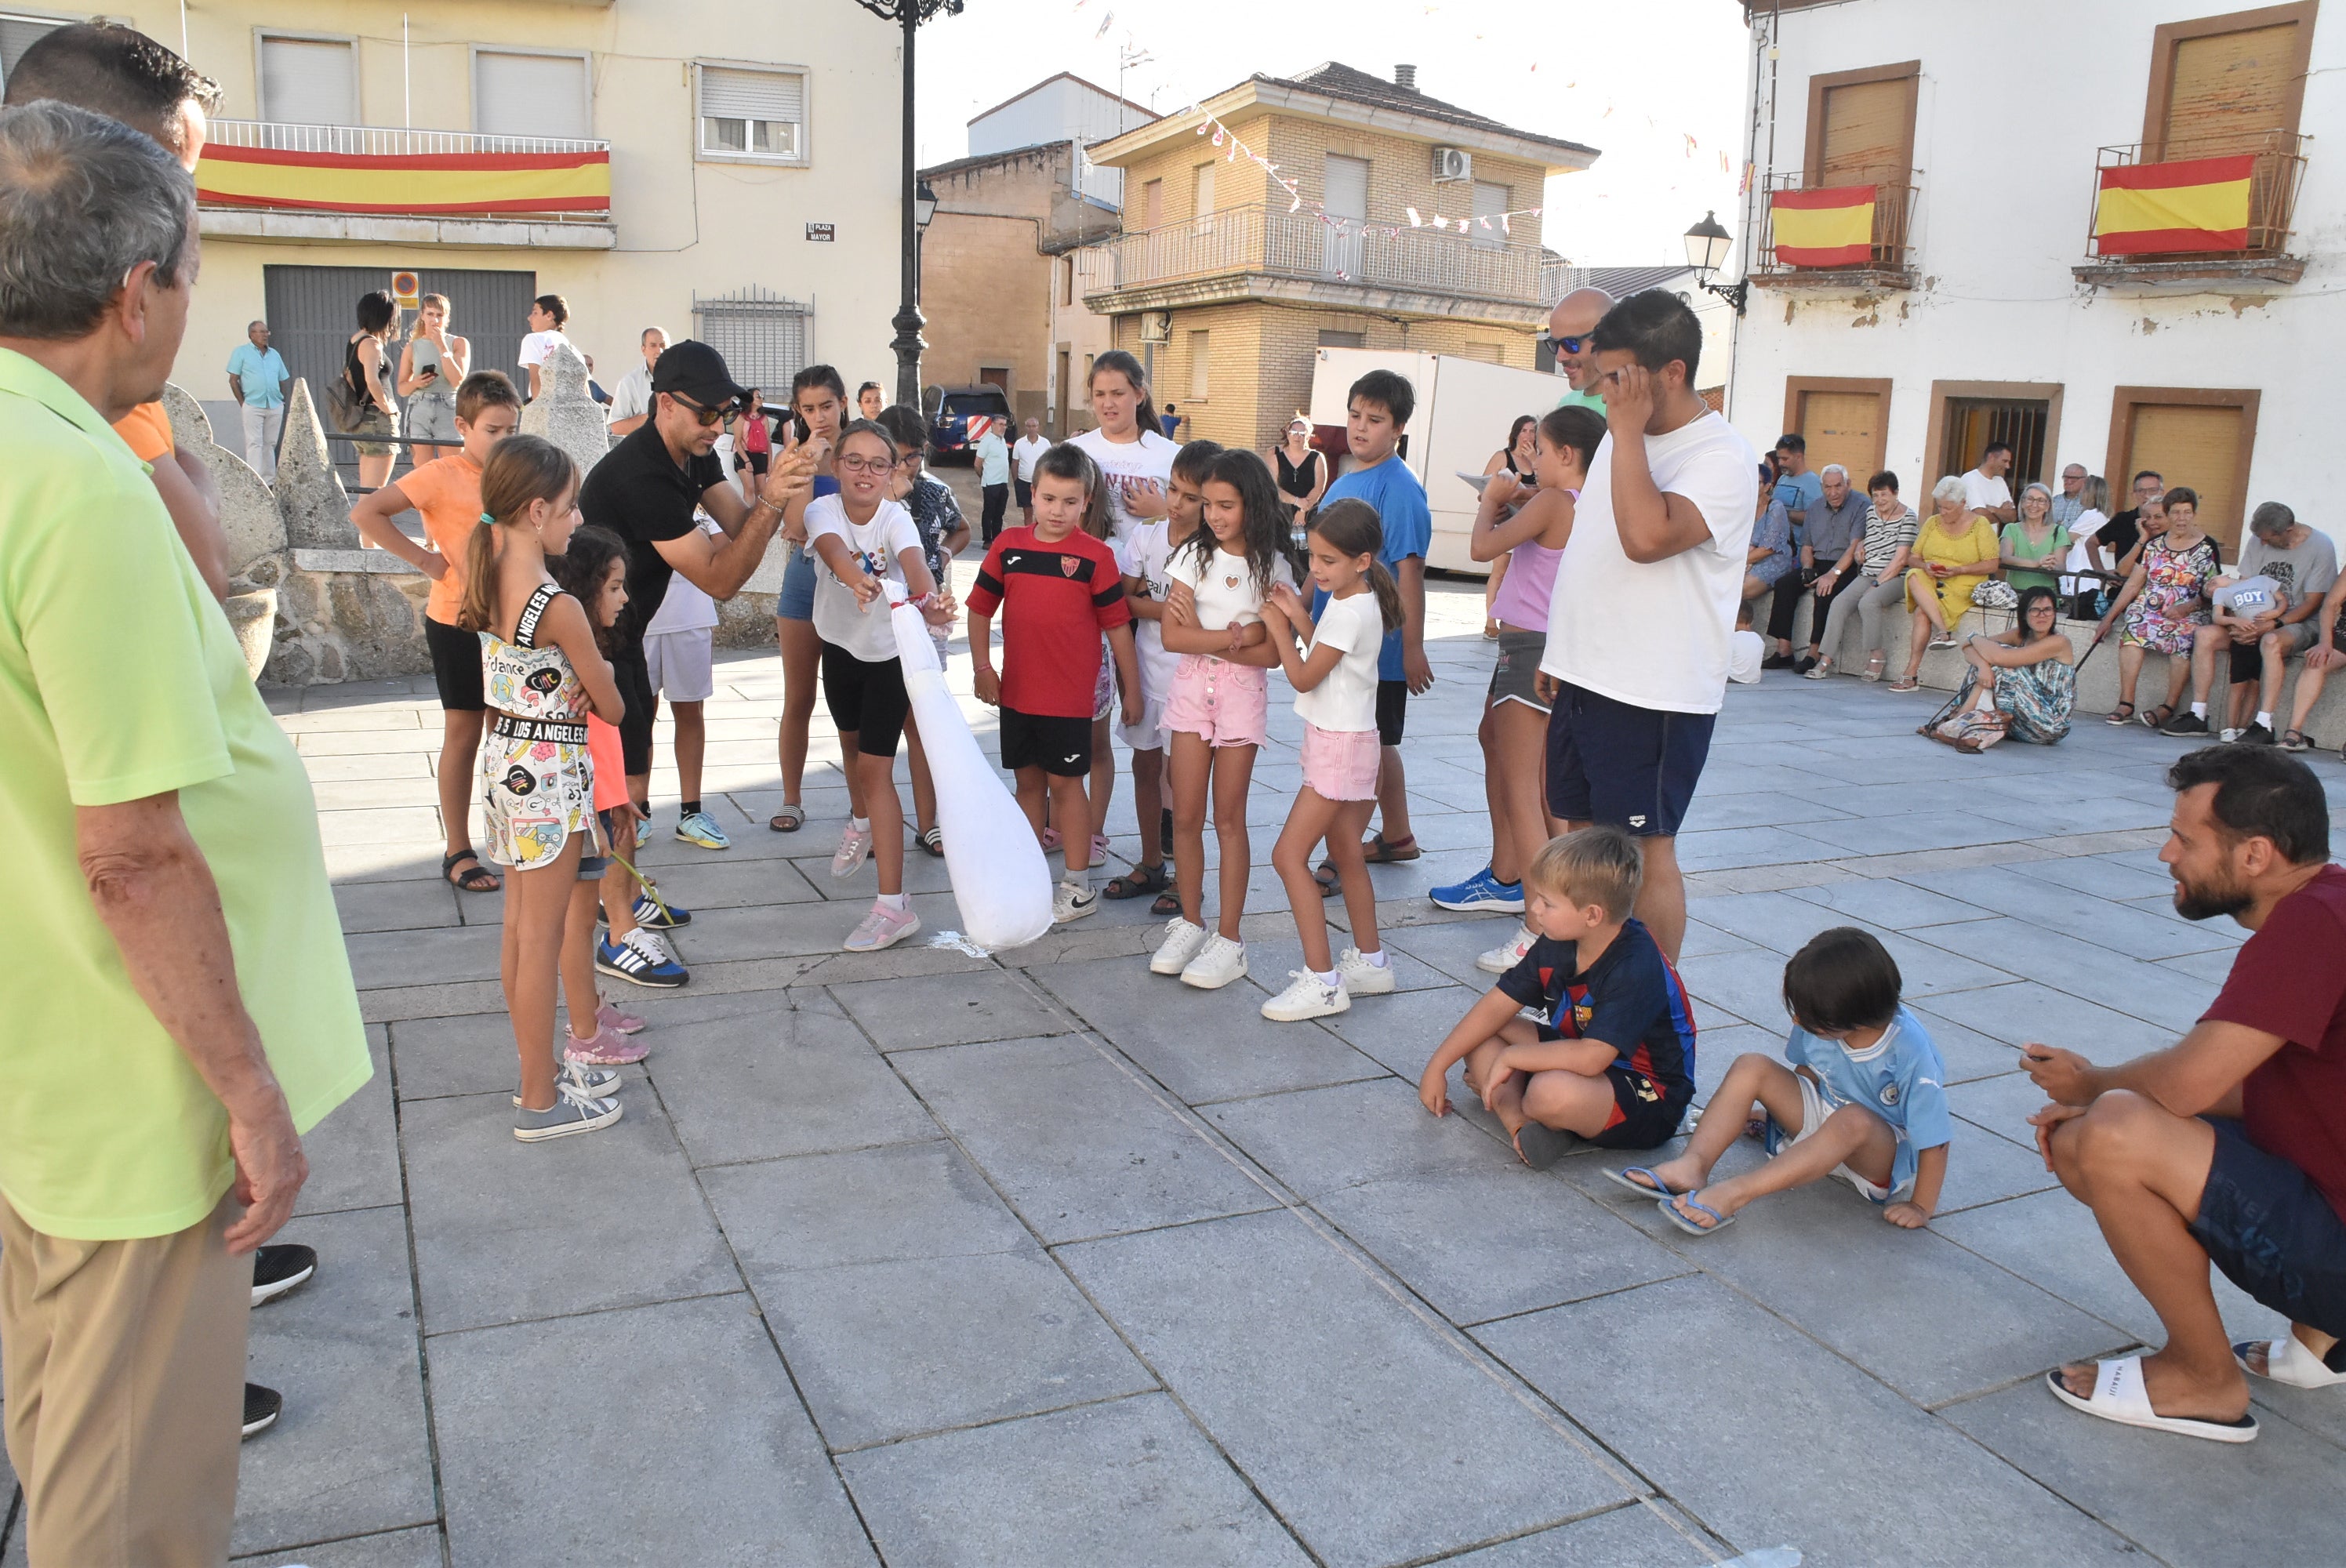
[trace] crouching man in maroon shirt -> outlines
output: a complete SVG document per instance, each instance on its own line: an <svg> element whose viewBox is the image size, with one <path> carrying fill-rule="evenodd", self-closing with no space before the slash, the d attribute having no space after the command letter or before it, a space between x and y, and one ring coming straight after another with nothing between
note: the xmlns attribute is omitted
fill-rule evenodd
<svg viewBox="0 0 2346 1568"><path fill-rule="evenodd" d="M2329 808L2317 777L2303 763L2269 748L2225 745L2186 754L2167 775L2178 796L2161 858L2176 881L2175 908L2192 921L2228 914L2250 932L2217 1000L2180 1044L2114 1067L2096 1067L2074 1053L2030 1044L2023 1063L2053 1102L2031 1118L2049 1169L2094 1213L2116 1260L2160 1318L2168 1340L2158 1351L2049 1373L2052 1392L2076 1410L2118 1422L2233 1443L2257 1436L2244 1372L2304 1389L2346 1384L2346 871L2329 861ZM2210 1286L2210 1262L2252 1298L2291 1319L2290 1338L2229 1346Z"/></svg>

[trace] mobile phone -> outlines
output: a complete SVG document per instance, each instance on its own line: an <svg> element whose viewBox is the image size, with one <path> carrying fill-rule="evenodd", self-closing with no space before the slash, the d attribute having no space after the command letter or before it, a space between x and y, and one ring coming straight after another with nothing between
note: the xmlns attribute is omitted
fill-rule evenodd
<svg viewBox="0 0 2346 1568"><path fill-rule="evenodd" d="M427 381L437 379L439 375L439 367L435 364L426 366L417 372L419 379Z"/></svg>

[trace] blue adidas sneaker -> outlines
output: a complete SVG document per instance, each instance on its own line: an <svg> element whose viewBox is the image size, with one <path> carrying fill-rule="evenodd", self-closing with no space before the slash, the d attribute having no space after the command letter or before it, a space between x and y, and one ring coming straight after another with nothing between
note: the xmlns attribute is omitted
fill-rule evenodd
<svg viewBox="0 0 2346 1568"><path fill-rule="evenodd" d="M1523 912L1525 906L1522 884L1499 881L1490 865L1486 866L1459 883L1430 889L1430 898L1440 908L1460 911Z"/></svg>
<svg viewBox="0 0 2346 1568"><path fill-rule="evenodd" d="M674 929L691 924L693 918L691 911L673 902L657 902L648 895L639 895L632 908L633 917L638 925L658 931Z"/></svg>
<svg viewBox="0 0 2346 1568"><path fill-rule="evenodd" d="M688 971L676 960L660 938L648 931L638 929L616 944L607 939L597 939L594 967L600 973L648 988L671 989L684 986L689 979Z"/></svg>

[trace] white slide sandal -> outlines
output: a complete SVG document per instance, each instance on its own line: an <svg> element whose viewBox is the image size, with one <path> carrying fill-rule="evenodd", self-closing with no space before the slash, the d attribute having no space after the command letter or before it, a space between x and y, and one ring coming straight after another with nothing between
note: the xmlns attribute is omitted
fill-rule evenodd
<svg viewBox="0 0 2346 1568"><path fill-rule="evenodd" d="M2238 1342L2231 1349L2242 1370L2295 1389L2314 1390L2346 1384L2346 1372L2333 1371L2292 1335L2278 1340ZM2248 1354L2261 1344L2265 1352L2267 1369L2259 1374L2250 1364Z"/></svg>
<svg viewBox="0 0 2346 1568"><path fill-rule="evenodd" d="M2237 1422L2157 1415L2147 1397L2139 1355L2097 1362L2095 1388L2089 1400L2076 1396L2064 1385L2058 1369L2047 1373L2047 1385L2055 1396L2069 1407L2112 1422L2221 1442L2240 1443L2255 1440L2259 1426L2253 1416L2243 1415Z"/></svg>

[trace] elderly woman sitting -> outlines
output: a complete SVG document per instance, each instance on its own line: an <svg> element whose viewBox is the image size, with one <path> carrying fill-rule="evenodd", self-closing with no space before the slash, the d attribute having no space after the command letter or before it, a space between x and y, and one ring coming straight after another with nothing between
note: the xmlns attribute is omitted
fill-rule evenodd
<svg viewBox="0 0 2346 1568"><path fill-rule="evenodd" d="M2000 546L1995 529L1985 514L1970 511L1963 479L1947 474L1933 487L1934 514L1920 527L1911 554L1914 564L1906 573L1907 600L1912 614L1909 665L1903 676L1888 689L1909 693L1918 687L1920 666L1926 647L1954 647L1953 627L1971 604L1974 590L2000 568Z"/></svg>
<svg viewBox="0 0 2346 1568"><path fill-rule="evenodd" d="M1782 503L1775 498L1766 463L1760 464L1760 479L1757 515L1747 560L1747 573L1740 596L1747 603L1772 593L1775 585L1793 568L1796 559L1790 514Z"/></svg>
<svg viewBox="0 0 2346 1568"><path fill-rule="evenodd" d="M1962 645L1971 670L1958 697L1955 713L1922 732L1972 753L1984 749L2002 735L2033 744L2052 745L2069 733L2075 699L2075 645L2057 630L2058 597L2052 587L2033 585L2021 591L2014 626L2000 634L1974 634Z"/></svg>

